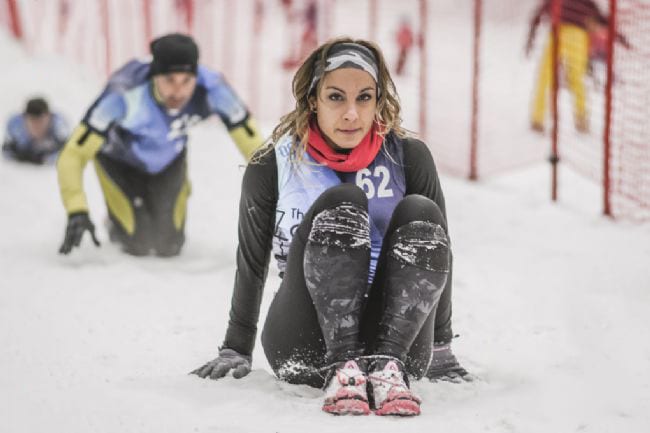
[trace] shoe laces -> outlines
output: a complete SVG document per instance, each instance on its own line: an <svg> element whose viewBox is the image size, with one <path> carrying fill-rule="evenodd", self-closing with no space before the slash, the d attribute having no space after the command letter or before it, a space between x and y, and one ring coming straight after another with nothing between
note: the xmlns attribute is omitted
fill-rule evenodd
<svg viewBox="0 0 650 433"><path fill-rule="evenodd" d="M365 384L367 380L365 375L354 360L348 360L342 368L337 369L336 376L339 383L344 386L359 386Z"/></svg>
<svg viewBox="0 0 650 433"><path fill-rule="evenodd" d="M404 376L399 366L396 362L391 360L387 362L383 368L374 371L370 373L369 377L373 384L383 383L392 387L397 386L409 389L404 379Z"/></svg>

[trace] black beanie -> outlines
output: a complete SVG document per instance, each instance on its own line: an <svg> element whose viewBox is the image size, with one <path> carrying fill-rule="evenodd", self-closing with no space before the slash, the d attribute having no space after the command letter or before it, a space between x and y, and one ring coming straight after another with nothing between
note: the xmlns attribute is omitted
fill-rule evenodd
<svg viewBox="0 0 650 433"><path fill-rule="evenodd" d="M194 41L190 36L178 33L174 33L159 37L151 42L150 47L153 58L150 68L150 75L163 74L175 72L188 72L196 75L199 55L198 47Z"/></svg>
<svg viewBox="0 0 650 433"><path fill-rule="evenodd" d="M25 114L36 117L39 117L45 114L49 113L49 107L47 103L43 98L38 97L28 100L25 109Z"/></svg>

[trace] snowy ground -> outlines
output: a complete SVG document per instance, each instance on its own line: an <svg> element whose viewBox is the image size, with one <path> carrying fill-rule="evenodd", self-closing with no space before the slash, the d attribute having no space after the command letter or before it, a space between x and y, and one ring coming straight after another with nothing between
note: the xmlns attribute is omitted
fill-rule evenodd
<svg viewBox="0 0 650 433"><path fill-rule="evenodd" d="M271 376L259 344L254 354L254 373L241 380L204 381L186 373L215 356L224 334L232 285L241 161L220 124L211 121L194 130L190 155L194 191L190 203L187 245L182 256L174 259L137 259L124 255L108 242L102 223L106 213L91 169L85 174L92 215L104 242L98 250L87 241L68 258L55 254L64 232L65 215L59 200L53 167L27 167L4 161L0 164L0 194L3 198L0 233L0 431L13 433L40 432L313 432L352 431L365 432L426 431L455 432L646 432L650 426L650 343L645 333L650 328L650 226L615 223L598 216L599 190L563 169L560 204L548 202L548 167L539 166L477 184L443 176L455 257L455 331L461 335L454 347L464 365L480 378L477 382L458 385L417 382L413 386L423 399L423 415L415 419L337 418L321 413L322 394L318 390L283 384ZM0 118L23 105L24 98L52 83L45 94L75 122L102 84L79 76L79 72L53 59L29 60L0 34L0 51L4 59ZM263 312L279 281L274 276L268 280Z"/></svg>

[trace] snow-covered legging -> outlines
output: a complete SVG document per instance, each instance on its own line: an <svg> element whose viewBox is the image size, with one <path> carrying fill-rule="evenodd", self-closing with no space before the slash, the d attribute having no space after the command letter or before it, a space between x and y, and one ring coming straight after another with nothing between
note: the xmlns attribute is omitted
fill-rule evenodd
<svg viewBox="0 0 650 433"><path fill-rule="evenodd" d="M370 246L367 198L361 189L352 184L343 184L327 190L313 203L293 237L282 284L269 309L262 335L262 342L267 359L278 377L292 383L302 383L318 387L323 385L323 368L333 363L365 355L384 355L396 357L405 363L408 375L418 378L424 374L430 360L433 341L436 308L449 274L451 256L444 218L438 206L430 199L417 195L410 195L401 200L395 209L385 235L375 277L371 286L367 283L370 258Z"/></svg>

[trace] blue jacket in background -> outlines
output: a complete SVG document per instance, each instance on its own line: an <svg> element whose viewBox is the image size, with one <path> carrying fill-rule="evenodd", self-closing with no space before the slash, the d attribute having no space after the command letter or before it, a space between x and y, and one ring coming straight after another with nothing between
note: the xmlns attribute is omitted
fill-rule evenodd
<svg viewBox="0 0 650 433"><path fill-rule="evenodd" d="M160 173L186 148L188 137L187 133L189 127L213 114L217 114L229 130L239 126L250 117L247 108L220 74L202 66L198 68L196 89L190 100L181 110L168 110L156 100L150 75L150 63L133 60L114 73L100 97L95 101L86 114L83 121L91 130L104 136L106 141L99 151L106 156L119 161L150 174Z"/></svg>
<svg viewBox="0 0 650 433"><path fill-rule="evenodd" d="M7 123L6 131L2 149L3 156L8 159L23 161L41 164L54 162L59 152L65 143L70 132L69 125L63 117L57 113L51 113L51 120L45 137L40 140L35 140L29 133L26 125L25 114L20 113L12 116Z"/></svg>

